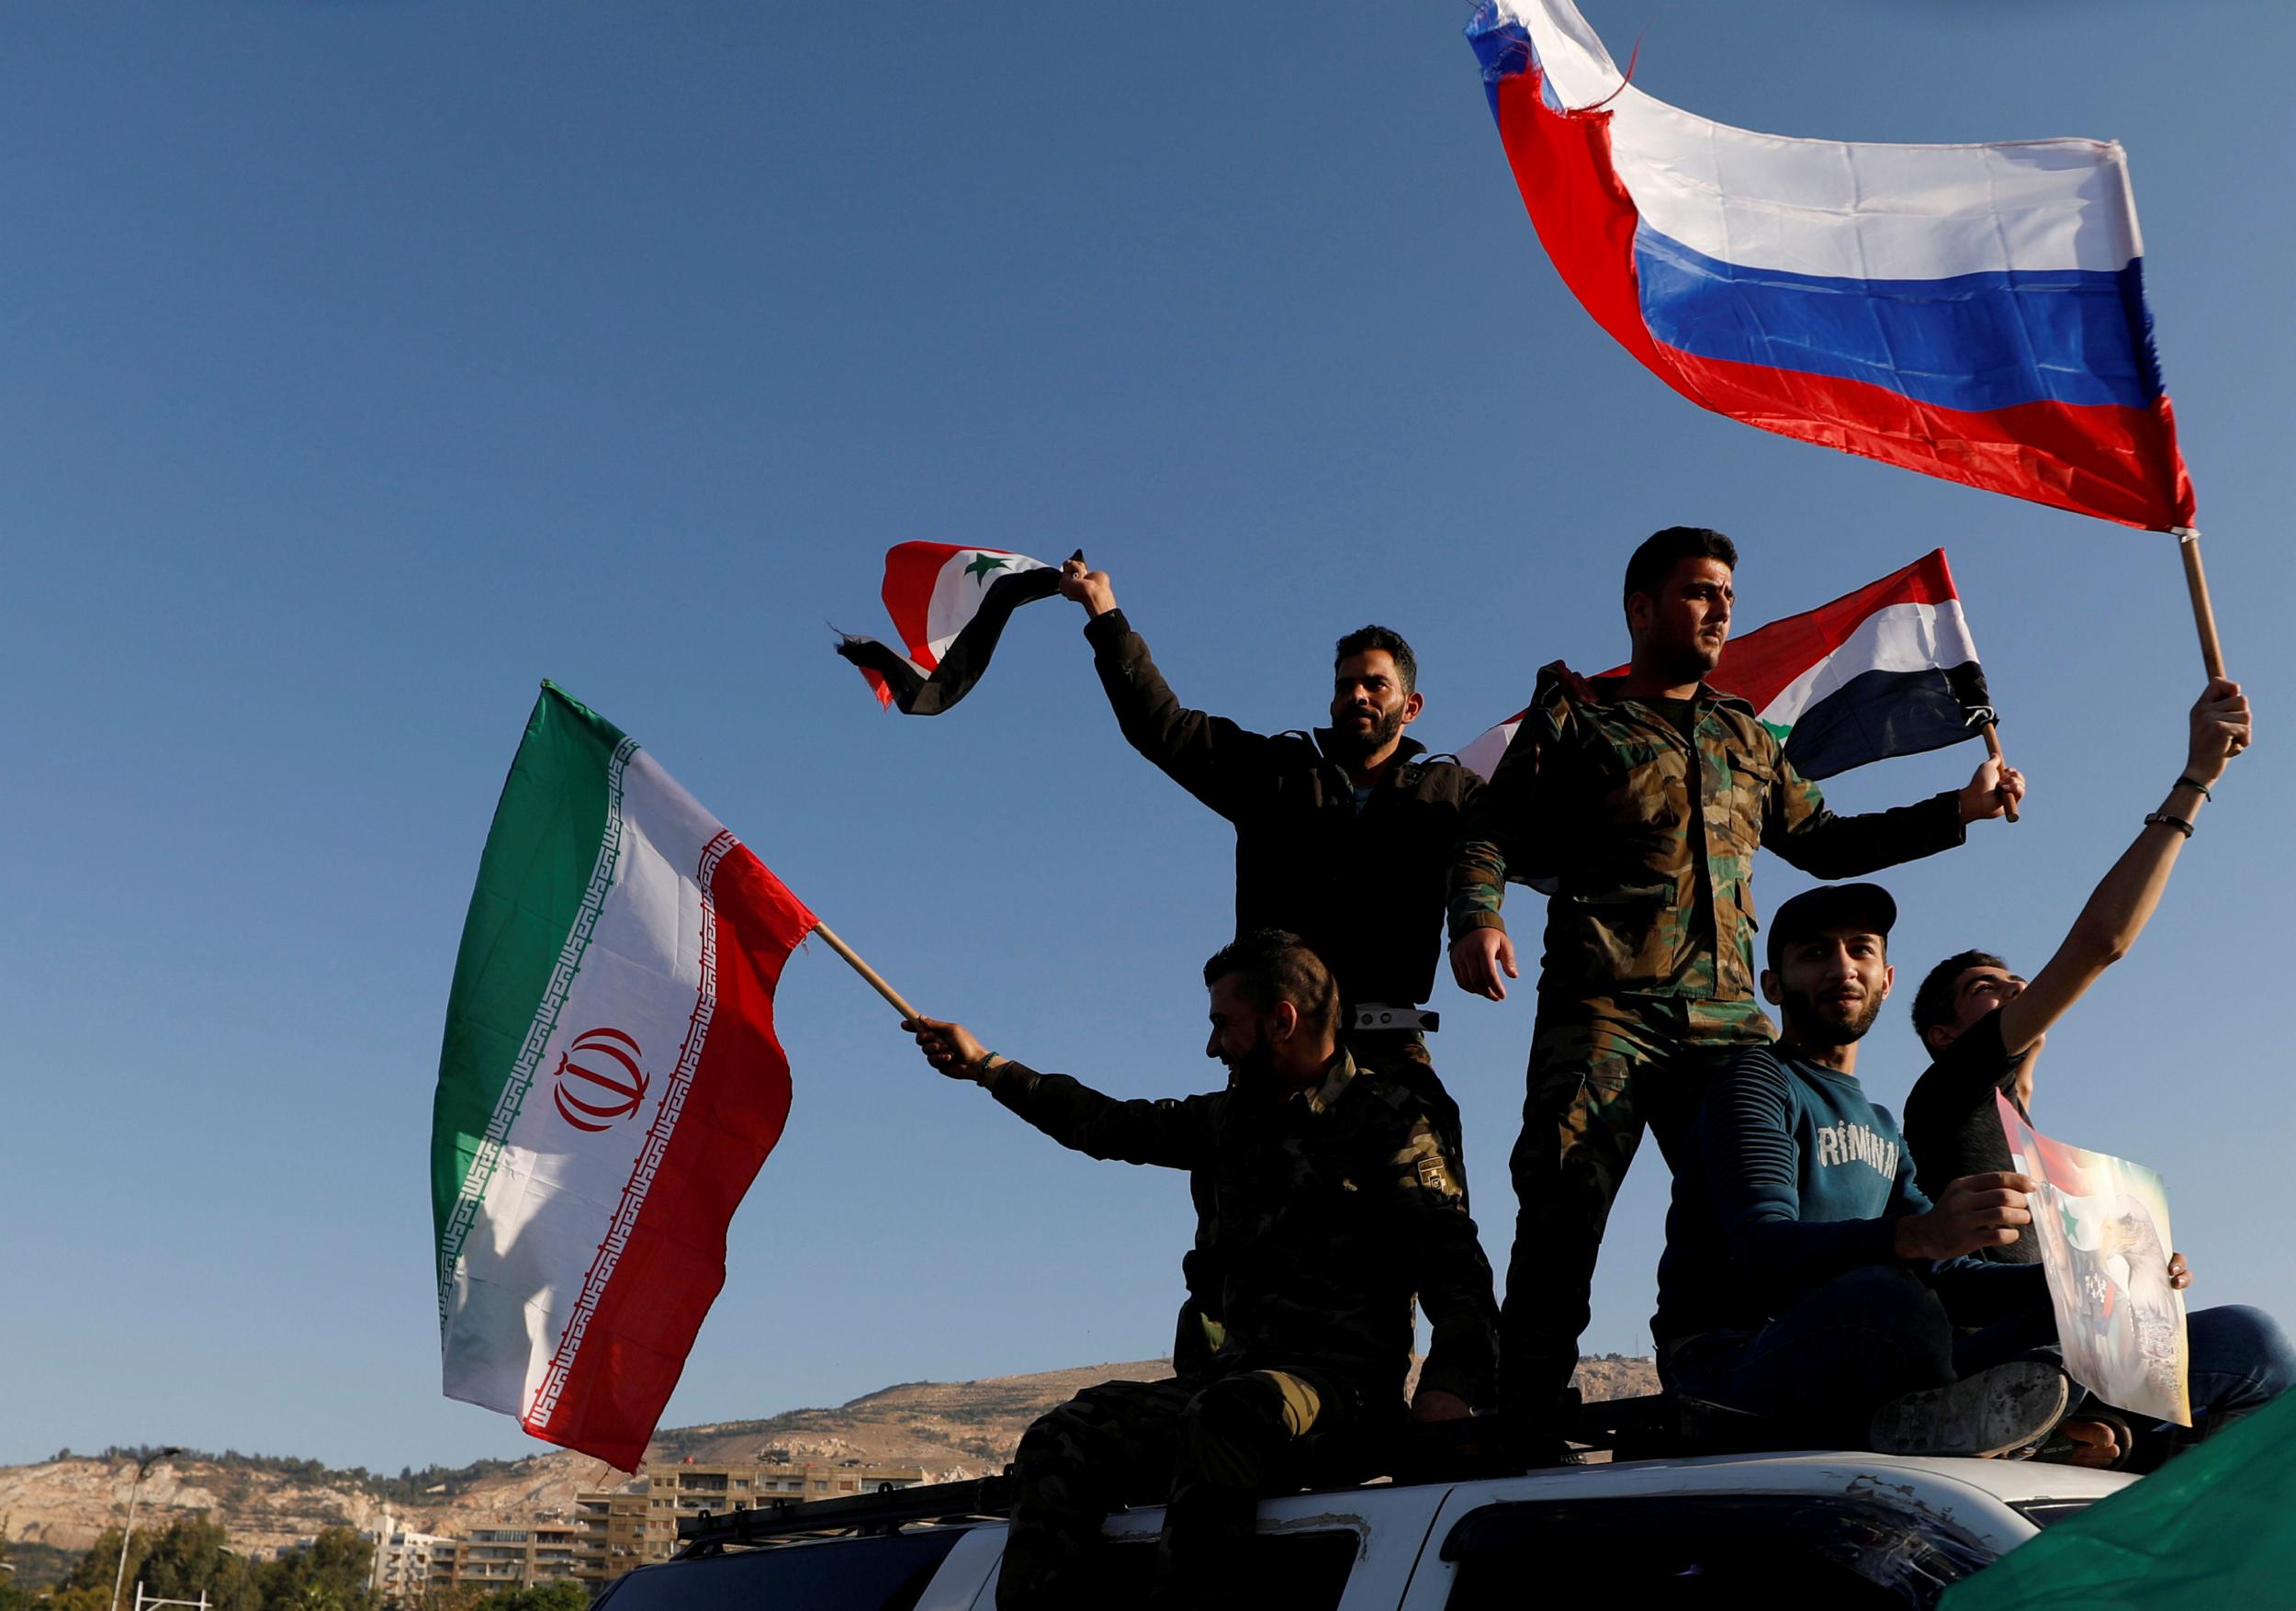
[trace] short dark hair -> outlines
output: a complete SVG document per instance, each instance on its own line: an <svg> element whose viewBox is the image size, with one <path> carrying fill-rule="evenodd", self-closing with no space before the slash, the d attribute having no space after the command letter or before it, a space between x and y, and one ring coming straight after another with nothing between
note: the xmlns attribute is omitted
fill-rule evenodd
<svg viewBox="0 0 2296 1611"><path fill-rule="evenodd" d="M1940 962L1927 974L1914 996L1911 1009L1913 1026L1925 1049L1929 1050L1928 1030L1951 1024L1956 1016L1956 984L1962 974L1972 968L1987 967L2009 971L2009 964L1999 955L1974 949L1961 952Z"/></svg>
<svg viewBox="0 0 2296 1611"><path fill-rule="evenodd" d="M1655 594L1678 561L1687 558L1715 558L1735 570L1739 557L1733 542L1725 534L1706 528L1674 526L1658 531L1640 544L1630 558L1626 572L1622 603L1638 593Z"/></svg>
<svg viewBox="0 0 2296 1611"><path fill-rule="evenodd" d="M1339 1011L1339 992L1332 974L1318 954L1295 934L1281 929L1265 929L1246 931L1214 953L1204 965L1203 977L1208 988L1224 977L1236 977L1240 994L1265 1011L1281 1000L1293 1004L1303 1024L1312 1030L1335 1027Z"/></svg>
<svg viewBox="0 0 2296 1611"><path fill-rule="evenodd" d="M1402 637L1391 629L1377 625L1368 625L1340 637L1335 646L1334 667L1348 658L1376 649L1384 650L1390 654L1401 679L1402 692L1407 695L1415 691L1416 663L1412 650Z"/></svg>

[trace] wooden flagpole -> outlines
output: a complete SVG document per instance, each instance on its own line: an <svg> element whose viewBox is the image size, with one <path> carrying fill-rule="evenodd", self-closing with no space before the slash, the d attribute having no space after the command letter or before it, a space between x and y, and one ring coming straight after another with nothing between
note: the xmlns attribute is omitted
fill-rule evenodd
<svg viewBox="0 0 2296 1611"><path fill-rule="evenodd" d="M2207 674L2213 679L2225 676L2223 659L2200 552L2198 530L2187 527L2170 528L2178 540L2182 561Z"/></svg>
<svg viewBox="0 0 2296 1611"><path fill-rule="evenodd" d="M875 991L902 1014L905 1020L917 1020L923 1017L868 963L827 925L816 920L814 930L832 950L848 963Z"/></svg>
<svg viewBox="0 0 2296 1611"><path fill-rule="evenodd" d="M1988 720L1983 726L1982 732L1991 759L2006 767L2006 762L1998 739L1995 722ZM2016 823L2019 819L2019 812L2013 801L2005 806L2005 816L2008 822Z"/></svg>

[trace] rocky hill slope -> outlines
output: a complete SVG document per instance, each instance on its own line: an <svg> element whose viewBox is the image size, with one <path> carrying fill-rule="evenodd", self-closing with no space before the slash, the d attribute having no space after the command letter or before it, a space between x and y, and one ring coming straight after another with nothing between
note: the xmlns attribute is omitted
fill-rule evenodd
<svg viewBox="0 0 2296 1611"><path fill-rule="evenodd" d="M553 1451L449 1477L412 1498L389 1498L350 1473L276 1468L302 1462L231 1463L187 1456L153 1466L139 1500L138 1526L163 1527L176 1515L204 1511L229 1530L234 1549L267 1552L333 1526L373 1531L388 1523L425 1532L461 1534L478 1527L516 1525L568 1511L577 1492L617 1484L623 1476L587 1455ZM1086 1385L1114 1378L1157 1380L1170 1373L1161 1358L956 1383L914 1382L885 1388L837 1407L793 1410L761 1419L723 1422L662 1431L648 1448L650 1461L746 1462L760 1459L767 1448L785 1450L793 1459L923 1467L929 1480L959 1480L1001 1470L1030 1420ZM70 1458L0 1469L0 1517L9 1538L78 1551L124 1515L136 1467L131 1459ZM1615 1357L1581 1361L1579 1385L1591 1401L1657 1391L1650 1360Z"/></svg>

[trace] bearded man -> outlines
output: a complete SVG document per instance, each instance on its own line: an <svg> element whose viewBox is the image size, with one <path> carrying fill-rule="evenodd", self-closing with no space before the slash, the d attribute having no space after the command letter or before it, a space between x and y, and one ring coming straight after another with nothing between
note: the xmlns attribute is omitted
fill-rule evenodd
<svg viewBox="0 0 2296 1611"><path fill-rule="evenodd" d="M1412 1092L1362 1071L1337 1039L1338 992L1324 964L1292 934L1255 930L1225 946L1206 963L1210 1055L1225 1066L1224 1089L1177 1099L1119 1101L1064 1075L1041 1074L986 1049L962 1024L926 1019L906 1023L936 1070L983 1085L999 1103L1062 1144L1098 1158L1182 1169L1223 1228L1221 1289L1206 1297L1225 1322L1219 1348L1165 1380L1105 1382L1037 1420L1019 1444L1013 1471L1019 1487L996 1593L999 1611L1088 1605L1104 1592L1101 1527L1114 1505L1168 1495L1151 1604L1192 1609L1262 1605L1246 1556L1259 1498L1301 1485L1339 1448L1375 1446L1401 1421L1413 1335L1412 1294L1419 1293L1434 1332L1410 1409L1418 1421L1458 1420L1489 1393L1495 1366L1495 1313L1491 1274L1445 1145Z"/></svg>
<svg viewBox="0 0 2296 1611"><path fill-rule="evenodd" d="M1887 948L1896 904L1879 885L1851 883L1812 889L1784 904L1772 922L1761 989L1783 1018L1776 1045L1742 1051L1715 1078L1675 1175L1653 1327L1660 1379L1672 1391L1771 1422L1784 1441L1918 1454L2001 1455L2040 1444L2072 1402L2058 1359L2060 1338L2042 1265L2002 1263L1981 1256L2013 1244L2034 1224L2036 1180L2005 1168L1949 1180L1933 1201L1918 1186L1919 1164L1889 1112L1871 1101L1859 1079L1858 1051L1895 983ZM2150 1440L2150 1462L2265 1405L2296 1380L2296 1352L2270 1316L2239 1305L2193 1311L2188 1320L2193 1431ZM2010 1027L1987 1026L1995 1046L2030 1043L2065 1001L2064 971L2036 979ZM2154 1240L2140 1278L2157 1306L2171 1312L2192 1275ZM2063 1452L2082 1465L2123 1459L2104 1422L2085 1420Z"/></svg>
<svg viewBox="0 0 2296 1611"><path fill-rule="evenodd" d="M1083 605L1097 671L1126 739L1175 782L1235 827L1237 932L1271 929L1294 933L1329 966L1342 997L1338 1038L1358 1066L1415 1093L1455 1163L1463 1156L1458 1110L1435 1072L1424 1035L1437 1028L1436 1013L1424 1010L1442 953L1446 890L1452 856L1480 782L1453 758L1430 755L1403 731L1424 709L1414 653L1401 634L1369 625L1337 640L1329 727L1264 735L1181 704L1120 607L1107 574L1074 558L1062 567L1061 592ZM1219 1341L1218 1217L1198 1201L1204 1234L1186 1265L1190 1296L1174 1346L1176 1369L1201 1362Z"/></svg>
<svg viewBox="0 0 2296 1611"><path fill-rule="evenodd" d="M1633 649L1626 673L1585 682L1558 665L1545 669L1516 734L1479 799L1451 880L1452 969L1462 988L1497 1000L1518 970L1500 907L1505 881L1553 875L1521 1135L1510 1158L1519 1213L1504 1290L1502 1401L1525 1464L1567 1460L1571 1381L1606 1217L1647 1127L1671 1167L1719 1053L1770 1041L1773 1028L1753 994L1751 863L1759 847L1820 878L1855 875L1960 845L1966 823L2000 815L2023 794L2022 777L1989 758L1964 789L1886 812L1840 817L1794 767L1750 704L1705 681L1720 662L1731 625L1738 550L1727 535L1705 528L1668 527L1640 544L1626 565L1622 602Z"/></svg>

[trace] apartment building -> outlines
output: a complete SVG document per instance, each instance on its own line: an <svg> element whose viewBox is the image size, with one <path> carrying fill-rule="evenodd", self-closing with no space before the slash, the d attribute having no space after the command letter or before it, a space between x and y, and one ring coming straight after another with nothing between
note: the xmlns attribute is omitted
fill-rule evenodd
<svg viewBox="0 0 2296 1611"><path fill-rule="evenodd" d="M580 1579L579 1529L571 1519L550 1519L524 1527L476 1528L460 1540L450 1582L456 1587L469 1586L486 1590L508 1586L532 1586L562 1579Z"/></svg>
<svg viewBox="0 0 2296 1611"><path fill-rule="evenodd" d="M377 1542L372 1584L381 1598L398 1606L412 1605L431 1588L451 1587L489 1591L568 1580L580 1582L593 1593L636 1566L667 1560L678 1549L677 1527L681 1518L772 1504L803 1503L915 1486L926 1481L923 1468L800 1462L771 1450L768 1459L744 1463L681 1463L648 1467L619 1488L579 1492L570 1512L540 1519L529 1526L481 1527L456 1538L389 1528L370 1536Z"/></svg>
<svg viewBox="0 0 2296 1611"><path fill-rule="evenodd" d="M376 1542L369 1585L384 1601L400 1605L412 1604L430 1587L452 1582L460 1543L454 1538L394 1527L386 1515L383 1528L369 1536Z"/></svg>
<svg viewBox="0 0 2296 1611"><path fill-rule="evenodd" d="M798 1503L895 1490L923 1483L923 1468L769 1460L758 1462L723 1463L684 1462L647 1467L636 1481L616 1491L584 1492L577 1496L574 1518L579 1530L580 1577L601 1585L636 1566L668 1560L677 1549L677 1524L681 1518L778 1503Z"/></svg>

